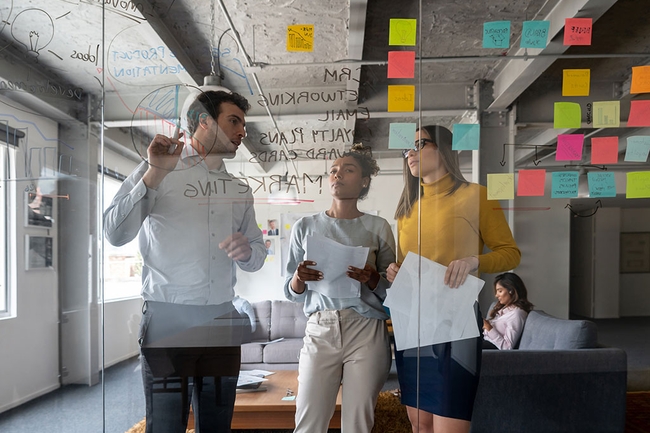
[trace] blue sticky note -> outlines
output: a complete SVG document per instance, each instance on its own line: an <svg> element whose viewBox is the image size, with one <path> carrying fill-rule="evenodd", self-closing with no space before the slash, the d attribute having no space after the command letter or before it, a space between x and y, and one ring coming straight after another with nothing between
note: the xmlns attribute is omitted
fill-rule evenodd
<svg viewBox="0 0 650 433"><path fill-rule="evenodd" d="M480 134L480 124L454 124L453 129L452 150L479 150Z"/></svg>
<svg viewBox="0 0 650 433"><path fill-rule="evenodd" d="M616 186L614 173L610 172L589 172L588 174L589 194L591 198L600 197L616 197Z"/></svg>
<svg viewBox="0 0 650 433"><path fill-rule="evenodd" d="M626 152L625 156L624 161L635 162L646 162L648 158L650 151L650 136L632 136L627 138L627 143Z"/></svg>
<svg viewBox="0 0 650 433"><path fill-rule="evenodd" d="M550 21L523 21L522 36L520 40L520 48L536 48L541 49L546 48L547 44L550 25Z"/></svg>
<svg viewBox="0 0 650 433"><path fill-rule="evenodd" d="M573 171L568 171L564 172L552 172L551 198L573 198L578 197L579 185L579 172Z"/></svg>
<svg viewBox="0 0 650 433"><path fill-rule="evenodd" d="M510 21L495 21L493 22L485 22L483 26L483 48L498 48L505 49L509 48L510 38L510 29L511 25Z"/></svg>
<svg viewBox="0 0 650 433"><path fill-rule="evenodd" d="M389 133L389 149L410 149L414 147L416 128L416 123L391 123Z"/></svg>

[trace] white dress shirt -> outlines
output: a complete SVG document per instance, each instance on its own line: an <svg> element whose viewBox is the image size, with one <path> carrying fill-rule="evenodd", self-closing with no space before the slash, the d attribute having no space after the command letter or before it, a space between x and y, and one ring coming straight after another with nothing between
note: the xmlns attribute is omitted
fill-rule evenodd
<svg viewBox="0 0 650 433"><path fill-rule="evenodd" d="M492 326L490 331L483 330L485 340L492 342L498 349L512 349L518 342L522 332L528 313L515 305L510 305L498 311L493 319L487 319Z"/></svg>
<svg viewBox="0 0 650 433"><path fill-rule="evenodd" d="M191 146L185 146L175 170L168 174L156 190L147 188L142 179L149 165L145 161L126 179L104 215L105 234L110 243L118 246L127 243L139 233L139 247L143 258L142 283L142 297L146 300L195 305L217 304L233 301L236 278L235 262L217 245L236 231L248 238L252 251L249 261L236 263L242 270L252 272L261 269L266 256L262 233L256 222L251 189L245 181L233 177L226 171L223 162L219 169L210 171Z"/></svg>

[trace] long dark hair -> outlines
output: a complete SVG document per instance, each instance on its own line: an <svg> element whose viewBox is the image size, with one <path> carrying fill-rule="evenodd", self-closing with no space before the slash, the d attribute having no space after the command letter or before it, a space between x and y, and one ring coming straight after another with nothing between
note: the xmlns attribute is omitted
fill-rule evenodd
<svg viewBox="0 0 650 433"><path fill-rule="evenodd" d="M424 130L432 139L437 147L439 156L441 159L445 168L452 178L453 184L447 194L450 195L462 186L470 183L462 176L458 156L458 151L452 150L452 133L447 128L437 125L428 125L420 128L420 130ZM421 178L413 176L410 171L406 157L403 164L404 182L404 187L395 214L396 219L409 215L421 192Z"/></svg>
<svg viewBox="0 0 650 433"><path fill-rule="evenodd" d="M494 291L496 295L496 287L498 283L509 292L513 300L510 305L514 305L529 313L535 306L527 300L527 289L522 279L517 274L510 272L497 275L494 280ZM493 319L500 310L507 306L505 306L497 302L489 314L489 319Z"/></svg>

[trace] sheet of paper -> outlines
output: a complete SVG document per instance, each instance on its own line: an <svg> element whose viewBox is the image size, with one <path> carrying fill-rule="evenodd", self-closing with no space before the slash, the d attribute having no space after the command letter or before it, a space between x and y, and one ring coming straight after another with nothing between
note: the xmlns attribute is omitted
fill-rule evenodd
<svg viewBox="0 0 650 433"><path fill-rule="evenodd" d="M573 198L578 197L579 181L579 172L575 171L568 171L564 172L552 172L551 198Z"/></svg>
<svg viewBox="0 0 650 433"><path fill-rule="evenodd" d="M618 161L618 145L619 139L615 136L608 137L591 137L591 164L616 164Z"/></svg>
<svg viewBox="0 0 650 433"><path fill-rule="evenodd" d="M446 267L409 251L383 303L390 308L397 350L400 350L477 337L479 333L473 307L484 284L482 280L470 275L462 286L456 289L452 289L443 284ZM418 281L420 281L420 290L418 295Z"/></svg>
<svg viewBox="0 0 650 433"><path fill-rule="evenodd" d="M626 194L626 198L630 199L637 198L650 198L650 171L646 171L644 172L628 172L627 175Z"/></svg>
<svg viewBox="0 0 650 433"><path fill-rule="evenodd" d="M542 169L529 169L525 170L519 170L518 174L517 191L517 196L544 196L546 170Z"/></svg>
<svg viewBox="0 0 650 433"><path fill-rule="evenodd" d="M322 236L314 235L308 235L306 239L306 260L311 260L317 263L313 268L323 272L323 280L308 283L309 289L320 293L331 298L347 298L360 297L360 283L346 275L349 266L364 269L370 248L364 247L353 247L344 245Z"/></svg>

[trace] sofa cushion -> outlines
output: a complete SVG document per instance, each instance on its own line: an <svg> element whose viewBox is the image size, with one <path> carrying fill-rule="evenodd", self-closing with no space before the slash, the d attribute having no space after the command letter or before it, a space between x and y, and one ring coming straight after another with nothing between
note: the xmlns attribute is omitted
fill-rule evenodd
<svg viewBox="0 0 650 433"><path fill-rule="evenodd" d="M271 317L271 300L266 300L264 301L256 302L252 304L256 317L256 330L252 334L252 341L267 341L270 339Z"/></svg>
<svg viewBox="0 0 650 433"><path fill-rule="evenodd" d="M519 346L519 350L565 350L574 349L595 348L597 344L597 334L596 325L592 322L585 320L569 320L556 318L547 314L540 310L533 310L528 315L521 338Z"/></svg>
<svg viewBox="0 0 650 433"><path fill-rule="evenodd" d="M285 338L283 340L265 345L264 350L264 362L269 364L290 363L298 363L299 354L303 346L303 338Z"/></svg>
<svg viewBox="0 0 650 433"><path fill-rule="evenodd" d="M271 320L272 324L270 334L270 339L273 340L280 338L300 338L304 337L307 319L303 311L304 303L296 303L288 301L277 300L272 301L271 316Z"/></svg>
<svg viewBox="0 0 650 433"><path fill-rule="evenodd" d="M250 343L242 344L241 349L241 363L259 363L263 362L263 355L264 345L259 342L252 342Z"/></svg>

